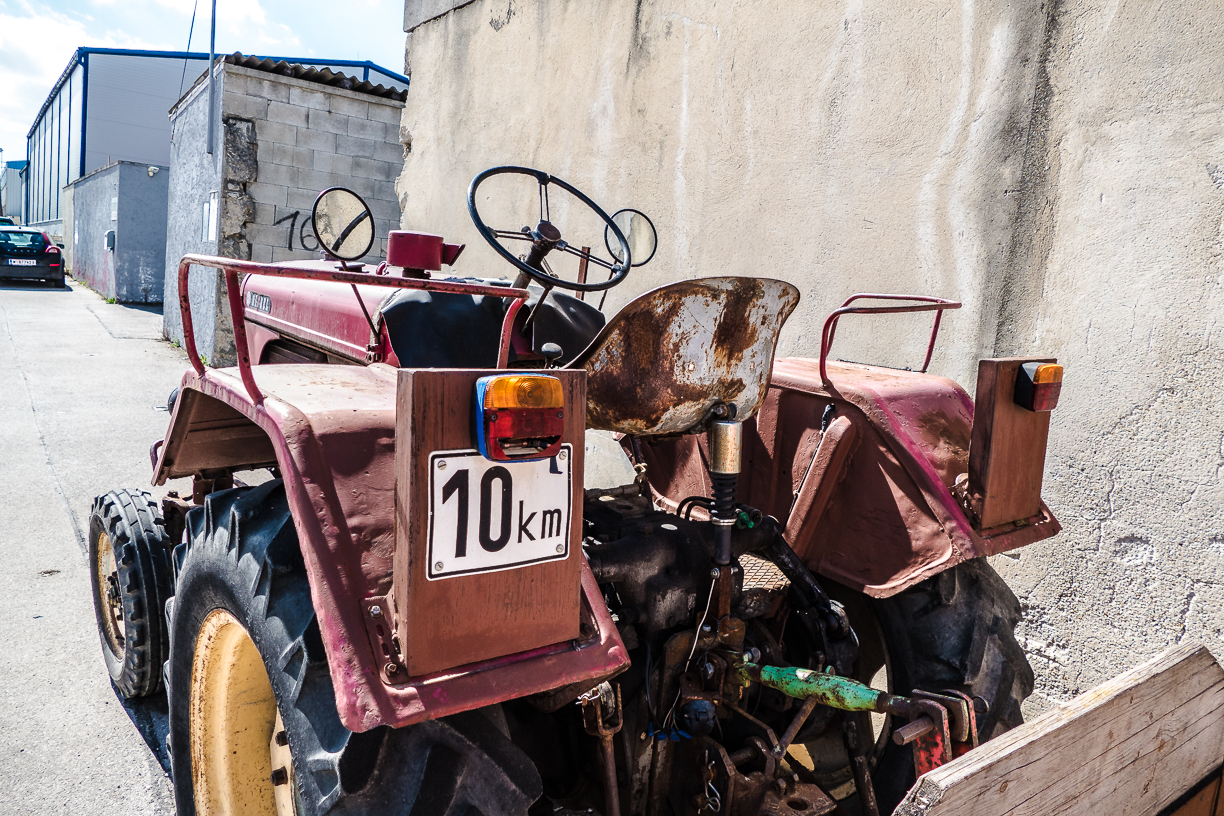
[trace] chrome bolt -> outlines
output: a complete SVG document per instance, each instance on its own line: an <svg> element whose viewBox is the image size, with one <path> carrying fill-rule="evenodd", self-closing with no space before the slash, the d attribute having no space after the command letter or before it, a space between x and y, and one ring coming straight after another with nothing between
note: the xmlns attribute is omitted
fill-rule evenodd
<svg viewBox="0 0 1224 816"><path fill-rule="evenodd" d="M720 570L717 568L713 568L710 574L711 578L715 579L719 578L720 574Z"/></svg>
<svg viewBox="0 0 1224 816"><path fill-rule="evenodd" d="M565 546L564 544L560 544L556 546L556 551L559 555L560 554L565 552Z"/></svg>
<svg viewBox="0 0 1224 816"><path fill-rule="evenodd" d="M382 615L382 611L380 605L374 605L370 607L369 612L370 616L374 618L380 618Z"/></svg>
<svg viewBox="0 0 1224 816"><path fill-rule="evenodd" d="M563 450L557 454L558 459L565 461L567 457L567 451Z"/></svg>
<svg viewBox="0 0 1224 816"><path fill-rule="evenodd" d="M434 567L436 572L437 571L441 571L444 567L444 563L440 561L435 563Z"/></svg>
<svg viewBox="0 0 1224 816"><path fill-rule="evenodd" d="M437 464L438 469L441 470L445 470L447 466L447 465L446 461L439 461Z"/></svg>

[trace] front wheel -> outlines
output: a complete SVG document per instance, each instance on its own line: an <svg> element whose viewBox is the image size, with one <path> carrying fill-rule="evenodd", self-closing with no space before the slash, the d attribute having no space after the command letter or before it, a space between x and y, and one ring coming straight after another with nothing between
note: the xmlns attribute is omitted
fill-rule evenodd
<svg viewBox="0 0 1224 816"><path fill-rule="evenodd" d="M149 493L141 491L117 490L95 499L90 518L88 550L94 607L105 663L116 690L125 700L157 693L161 687L161 668L168 652L168 641L161 613L164 600L169 595L170 575L166 535L158 506Z"/></svg>
<svg viewBox="0 0 1224 816"><path fill-rule="evenodd" d="M538 772L496 725L497 718L476 711L400 729L379 728L363 733L350 732L340 721L303 560L281 479L253 487L215 492L187 516L186 542L174 551L177 568L175 595L168 606L172 646L167 670L170 714L170 752L178 816L208 816L237 813L265 816L318 816L323 813L472 816L521 816L541 792Z"/></svg>

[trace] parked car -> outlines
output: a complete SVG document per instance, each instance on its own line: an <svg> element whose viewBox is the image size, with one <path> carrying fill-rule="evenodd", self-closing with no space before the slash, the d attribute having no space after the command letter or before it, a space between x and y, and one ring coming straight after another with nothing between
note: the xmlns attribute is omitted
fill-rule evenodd
<svg viewBox="0 0 1224 816"><path fill-rule="evenodd" d="M0 227L0 279L43 280L62 288L65 284L62 249L44 232L36 229L13 227Z"/></svg>
<svg viewBox="0 0 1224 816"><path fill-rule="evenodd" d="M16 221L12 217L4 216L0 216L0 226L16 226Z"/></svg>

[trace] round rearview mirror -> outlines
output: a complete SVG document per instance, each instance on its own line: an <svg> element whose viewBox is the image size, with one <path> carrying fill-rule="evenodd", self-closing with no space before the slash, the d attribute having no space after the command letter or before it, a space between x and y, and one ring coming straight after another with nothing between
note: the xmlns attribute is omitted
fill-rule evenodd
<svg viewBox="0 0 1224 816"><path fill-rule="evenodd" d="M320 247L330 256L343 261L353 261L365 256L371 249L375 236L372 213L362 198L353 191L340 187L326 189L320 193L313 207L311 221L313 230Z"/></svg>
<svg viewBox="0 0 1224 816"><path fill-rule="evenodd" d="M633 268L643 266L651 260L657 248L657 233L651 220L643 213L634 209L625 208L616 212L611 218L625 237L629 245ZM605 226L605 246L617 261L622 261L619 242L615 240L610 228Z"/></svg>

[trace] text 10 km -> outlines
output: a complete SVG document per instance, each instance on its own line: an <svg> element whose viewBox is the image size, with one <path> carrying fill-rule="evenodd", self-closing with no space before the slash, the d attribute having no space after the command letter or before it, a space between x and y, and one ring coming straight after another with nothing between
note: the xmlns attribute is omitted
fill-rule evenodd
<svg viewBox="0 0 1224 816"><path fill-rule="evenodd" d="M434 579L474 573L504 570L567 557L569 548L571 491L570 446L566 446L555 458L532 462L496 463L470 451L437 453L431 457L428 577Z"/></svg>

